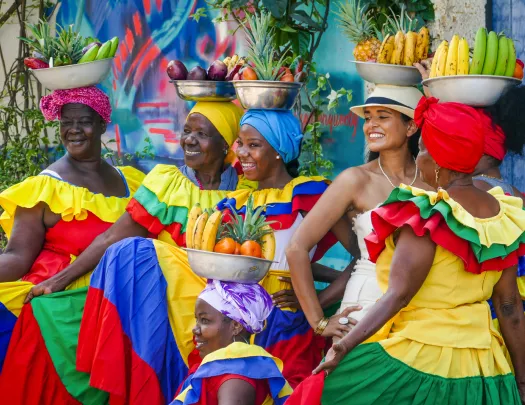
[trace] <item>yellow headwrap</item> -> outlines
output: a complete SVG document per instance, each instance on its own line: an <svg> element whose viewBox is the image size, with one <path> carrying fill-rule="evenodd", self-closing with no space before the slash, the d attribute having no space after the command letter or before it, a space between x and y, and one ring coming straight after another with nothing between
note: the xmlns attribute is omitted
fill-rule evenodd
<svg viewBox="0 0 525 405"><path fill-rule="evenodd" d="M230 149L225 159L226 163L230 163L234 160L235 156L231 148L235 140L237 139L240 128L240 120L243 114L243 112L241 108L231 102L197 102L189 114L198 113L206 117L213 125L229 145Z"/></svg>

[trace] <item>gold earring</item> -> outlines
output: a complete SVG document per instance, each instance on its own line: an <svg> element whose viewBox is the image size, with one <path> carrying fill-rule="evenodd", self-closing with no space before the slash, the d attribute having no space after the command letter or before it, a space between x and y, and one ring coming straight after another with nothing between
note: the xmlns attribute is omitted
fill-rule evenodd
<svg viewBox="0 0 525 405"><path fill-rule="evenodd" d="M439 166L436 170L435 168L435 180L436 184L438 187L439 189L439 173L440 169Z"/></svg>

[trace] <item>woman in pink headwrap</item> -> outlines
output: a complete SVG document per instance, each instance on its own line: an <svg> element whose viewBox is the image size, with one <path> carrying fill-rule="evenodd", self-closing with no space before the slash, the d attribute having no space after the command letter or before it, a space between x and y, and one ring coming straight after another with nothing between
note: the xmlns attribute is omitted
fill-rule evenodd
<svg viewBox="0 0 525 405"><path fill-rule="evenodd" d="M4 212L0 218L0 223L9 238L7 246L0 258L0 378L4 378L6 373L1 372L10 339L27 295L33 286L46 280L62 271L100 234L109 228L122 214L144 177L143 173L131 167L114 168L101 158L101 138L110 122L111 108L108 96L95 87L60 90L42 98L40 106L46 120L59 120L60 135L67 154L36 176L31 177L0 193L0 204ZM67 287L72 290L89 285L89 274ZM38 334L32 336L33 349L43 341L36 327L31 330ZM83 306L75 307L72 299L71 316L81 316ZM35 324L40 321L31 315L32 309L28 308L26 322ZM37 380L42 369L34 368L32 377ZM46 370L48 381L54 378ZM28 346L26 353L32 352ZM19 351L17 357L23 357Z"/></svg>
<svg viewBox="0 0 525 405"><path fill-rule="evenodd" d="M421 99L416 109L414 119L422 132L417 163L422 180L438 191L430 192L404 185L395 189L384 204L372 212L373 231L366 239L370 259L376 263L378 281L384 294L359 323L339 342L333 345L311 378L296 390L286 404L360 405L387 404L412 405L418 404L451 405L517 405L525 403L525 349L521 341L525 333L525 320L516 283L518 256L525 248L525 214L521 199L506 195L498 188L487 193L474 186L472 178L474 170L484 152L485 133L480 111L458 103L438 104L436 99ZM491 296L500 321L503 337L492 326L489 307L486 301ZM505 355L505 342L514 366L514 373Z"/></svg>

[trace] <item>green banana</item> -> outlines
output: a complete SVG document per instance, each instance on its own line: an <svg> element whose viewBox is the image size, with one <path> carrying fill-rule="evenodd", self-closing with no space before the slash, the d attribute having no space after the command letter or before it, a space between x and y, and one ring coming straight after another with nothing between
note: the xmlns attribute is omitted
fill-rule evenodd
<svg viewBox="0 0 525 405"><path fill-rule="evenodd" d="M513 76L515 68L516 62L517 57L514 43L512 39L508 38L507 39L509 51L509 55L507 65L504 76L511 77Z"/></svg>
<svg viewBox="0 0 525 405"><path fill-rule="evenodd" d="M478 29L476 35L473 56L472 61L469 72L469 74L482 74L483 65L485 60L486 49L487 45L487 33L486 28L482 27Z"/></svg>
<svg viewBox="0 0 525 405"><path fill-rule="evenodd" d="M509 45L506 37L503 35L499 38L498 49L498 54L496 66L494 73L495 76L504 76L506 71L508 61L509 51Z"/></svg>
<svg viewBox="0 0 525 405"><path fill-rule="evenodd" d="M488 34L487 43L487 47L485 56L485 60L483 66L482 75L494 75L495 70L497 62L499 41L498 36L493 30Z"/></svg>
<svg viewBox="0 0 525 405"><path fill-rule="evenodd" d="M110 40L111 44L111 49L108 57L111 58L112 58L115 56L118 49L119 42L119 38L117 37L115 37Z"/></svg>
<svg viewBox="0 0 525 405"><path fill-rule="evenodd" d="M96 59L97 60L107 59L109 56L111 49L111 41L107 41L101 46L98 52Z"/></svg>
<svg viewBox="0 0 525 405"><path fill-rule="evenodd" d="M78 64L80 64L94 61L96 58L98 54L100 47L99 45L95 45L86 52L79 61Z"/></svg>

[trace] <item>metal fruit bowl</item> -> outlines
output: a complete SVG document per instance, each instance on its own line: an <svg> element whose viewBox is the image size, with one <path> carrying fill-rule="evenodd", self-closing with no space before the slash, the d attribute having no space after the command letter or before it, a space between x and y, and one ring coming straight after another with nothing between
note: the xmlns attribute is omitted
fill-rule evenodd
<svg viewBox="0 0 525 405"><path fill-rule="evenodd" d="M440 100L440 102L456 102L475 107L480 107L489 106L495 104L504 91L513 86L519 85L522 81L515 78L500 76L478 75L465 75L461 76L445 76L423 80L423 85L427 86L434 97Z"/></svg>
<svg viewBox="0 0 525 405"><path fill-rule="evenodd" d="M356 71L363 80L376 84L386 84L400 86L414 86L420 84L422 79L421 75L416 67L388 64L383 64L374 62L370 62L350 61L356 64Z"/></svg>
<svg viewBox="0 0 525 405"><path fill-rule="evenodd" d="M173 83L180 98L187 101L212 101L221 102L234 100L236 97L236 93L233 84L230 82L225 81L191 80L175 80L170 82Z"/></svg>
<svg viewBox="0 0 525 405"><path fill-rule="evenodd" d="M191 269L194 273L203 278L242 283L253 284L260 282L267 274L273 262L269 260L246 256L233 255L186 248Z"/></svg>
<svg viewBox="0 0 525 405"><path fill-rule="evenodd" d="M303 83L291 82L252 80L241 80L239 81L233 81L237 96L241 104L244 109L258 109L281 110L289 110L293 108L300 91Z"/></svg>
<svg viewBox="0 0 525 405"><path fill-rule="evenodd" d="M62 90L83 87L95 86L105 80L109 73L113 62L113 58L109 58L96 61L80 64L63 66L50 68L36 69L37 70L30 69L31 72L40 83L46 88L50 90Z"/></svg>

